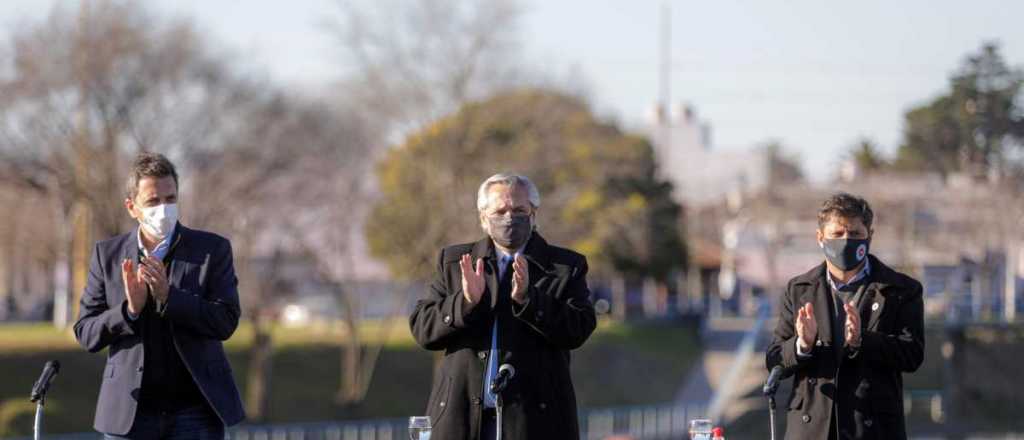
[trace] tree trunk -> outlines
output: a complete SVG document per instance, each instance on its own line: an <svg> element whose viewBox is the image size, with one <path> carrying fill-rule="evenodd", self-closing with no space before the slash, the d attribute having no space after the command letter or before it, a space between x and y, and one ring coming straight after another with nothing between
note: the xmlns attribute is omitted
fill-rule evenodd
<svg viewBox="0 0 1024 440"><path fill-rule="evenodd" d="M16 259L18 255L17 250L19 249L18 234L21 216L17 214L11 217L10 230L3 238L3 243L0 243L0 321L7 320L14 316L15 311L13 306L14 302L15 286Z"/></svg>
<svg viewBox="0 0 1024 440"><path fill-rule="evenodd" d="M340 405L347 406L357 403L359 399L358 397L361 380L361 367L362 349L359 343L358 337L354 335L350 335L344 343L343 349L341 378L342 382L337 397L337 401Z"/></svg>
<svg viewBox="0 0 1024 440"><path fill-rule="evenodd" d="M345 308L345 325L347 329L342 346L341 373L341 384L336 397L336 401L339 405L348 406L355 404L360 400L358 396L361 382L362 351L358 319L350 301Z"/></svg>
<svg viewBox="0 0 1024 440"><path fill-rule="evenodd" d="M246 402L247 416L252 422L262 422L267 420L271 393L272 363L273 349L269 328L257 311L251 319L254 331L254 335L249 354L249 362L247 376Z"/></svg>
<svg viewBox="0 0 1024 440"><path fill-rule="evenodd" d="M343 406L353 406L363 401L367 396L374 372L381 353L390 333L390 324L386 321L382 322L375 341L371 346L364 343L360 329L360 321L355 312L350 313L346 312L346 324L349 329L348 336L343 344L342 365L342 384L337 397L338 403Z"/></svg>
<svg viewBox="0 0 1024 440"><path fill-rule="evenodd" d="M616 321L624 321L627 317L627 311L628 307L627 300L627 289L625 279L622 277L617 275L612 280L611 288L612 298L612 315Z"/></svg>
<svg viewBox="0 0 1024 440"><path fill-rule="evenodd" d="M71 290L72 282L72 258L74 246L73 235L73 228L71 224L73 201L61 201L56 208L58 216L57 228L59 235L57 247L57 255L53 270L54 287L53 292L52 324L59 329L64 329L69 322L67 303L72 296Z"/></svg>
<svg viewBox="0 0 1024 440"><path fill-rule="evenodd" d="M70 291L67 296L66 315L65 325L74 323L77 318L80 299L87 282L90 261L94 243L95 216L91 207L86 202L79 202L77 211L73 213L72 253L70 260L71 278Z"/></svg>

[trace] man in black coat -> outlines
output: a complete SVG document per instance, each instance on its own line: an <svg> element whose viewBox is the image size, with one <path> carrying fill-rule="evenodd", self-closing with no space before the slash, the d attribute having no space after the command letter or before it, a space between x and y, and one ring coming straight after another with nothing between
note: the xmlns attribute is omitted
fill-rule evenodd
<svg viewBox="0 0 1024 440"><path fill-rule="evenodd" d="M410 328L418 344L429 350L443 350L445 354L441 368L436 373L426 412L433 424L432 437L448 440L490 439L495 437L496 407L503 404L502 438L508 440L579 439L575 395L570 376L570 350L580 347L596 327L596 318L585 277L588 269L586 259L578 253L548 244L535 230L535 217L541 201L536 188L526 177L499 173L480 185L477 203L481 224L488 237L477 242L446 247L440 254L436 274L425 298L418 302L410 318ZM512 365L516 374L499 398L489 389L502 364Z"/></svg>
<svg viewBox="0 0 1024 440"><path fill-rule="evenodd" d="M873 235L873 211L864 199L841 192L826 200L818 214L817 239L825 254L825 263L791 280L781 300L779 320L766 356L768 370L778 365L794 376L792 393L787 406L786 439L907 439L903 405L902 374L916 371L923 361L924 343L922 285L914 279L890 268L868 251Z"/></svg>
<svg viewBox="0 0 1024 440"><path fill-rule="evenodd" d="M186 228L177 222L177 174L173 166L163 155L144 153L137 158L129 176L125 205L130 215L141 224L131 232L95 244L86 287L81 300L80 316L74 327L77 341L91 353L108 349L93 427L110 439L223 439L225 428L244 419L242 404L221 342L232 336L238 324L240 309L230 241L214 234Z"/></svg>

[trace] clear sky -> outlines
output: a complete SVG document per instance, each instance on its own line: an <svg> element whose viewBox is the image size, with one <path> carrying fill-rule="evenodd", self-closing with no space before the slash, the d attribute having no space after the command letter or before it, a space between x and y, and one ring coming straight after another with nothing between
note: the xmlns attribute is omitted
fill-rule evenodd
<svg viewBox="0 0 1024 440"><path fill-rule="evenodd" d="M887 1L829 2L800 0L785 1L671 1L673 65L672 100L690 102L713 127L714 148L744 149L776 138L802 157L805 169L816 180L832 174L839 156L862 135L877 140L887 152L899 145L904 110L943 91L949 74L967 52L976 50L984 40L1000 40L1005 57L1014 65L1024 64L1024 1ZM527 0L520 31L524 42L524 63L548 72L581 71L589 84L596 109L633 127L643 123L658 94L659 15L662 0ZM321 23L337 11L334 0L246 1L208 0L153 0L157 13L192 17L225 48L243 56L246 65L288 85L311 90L329 83L343 71L344 61ZM0 25L45 16L53 1L5 0L0 3Z"/></svg>

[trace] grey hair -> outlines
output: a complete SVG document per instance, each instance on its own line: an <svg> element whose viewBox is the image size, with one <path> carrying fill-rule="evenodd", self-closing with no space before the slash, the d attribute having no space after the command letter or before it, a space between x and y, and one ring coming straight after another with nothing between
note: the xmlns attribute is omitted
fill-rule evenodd
<svg viewBox="0 0 1024 440"><path fill-rule="evenodd" d="M541 205L539 192L534 183L524 176L510 173L500 173L487 178L480 186L478 191L477 208L479 212L483 212L488 206L488 190L492 185L501 184L512 186L519 186L526 189L528 193L528 198L530 203L534 209L538 209Z"/></svg>

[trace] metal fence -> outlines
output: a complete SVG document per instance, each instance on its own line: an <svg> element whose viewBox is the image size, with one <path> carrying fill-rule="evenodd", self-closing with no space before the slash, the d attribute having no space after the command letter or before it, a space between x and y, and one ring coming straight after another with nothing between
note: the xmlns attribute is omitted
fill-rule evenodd
<svg viewBox="0 0 1024 440"><path fill-rule="evenodd" d="M612 435L627 435L637 440L676 440L688 438L688 420L707 417L707 408L700 406L686 407L673 404L618 407L581 411L579 418L581 440L602 440ZM228 438L232 440L402 440L408 438L406 417L370 420L264 425L243 425L229 429ZM931 414L936 423L941 419L941 394L936 390L923 391L905 393L905 408L908 414L912 411ZM95 433L79 433L75 434L43 435L48 440L96 440L101 437ZM1024 438L1023 432L992 435L973 434L966 437L974 439L999 438ZM944 436L923 436L919 433L912 438L944 438ZM7 440L28 440L28 437Z"/></svg>
<svg viewBox="0 0 1024 440"><path fill-rule="evenodd" d="M584 411L579 414L580 438L586 440L600 440L615 434L627 434L639 440L662 440L686 438L688 419L705 417L703 407L686 407L667 404L663 405L616 407ZM408 438L407 427L408 419L401 418L367 420L266 425L244 425L232 428L227 432L230 440L402 440ZM46 435L47 440L96 440L100 436L95 433L80 433L76 434Z"/></svg>
<svg viewBox="0 0 1024 440"><path fill-rule="evenodd" d="M650 440L685 439L689 419L704 417L703 407L685 407L668 404L663 405L621 407L582 411L579 419L581 439L590 440L600 440L615 434L626 434L639 439ZM229 436L233 440L398 440L407 438L407 419L380 419L368 421L256 426L244 426L232 429Z"/></svg>

